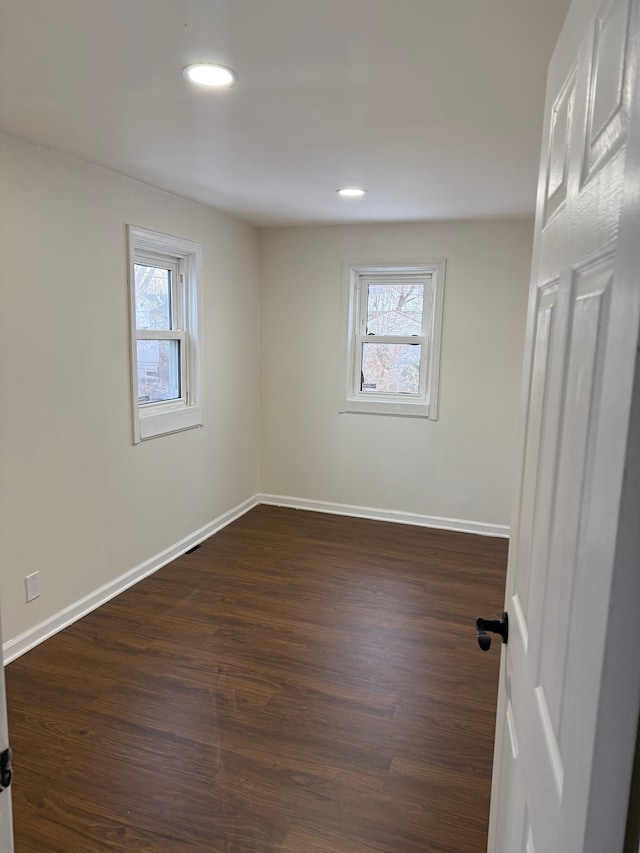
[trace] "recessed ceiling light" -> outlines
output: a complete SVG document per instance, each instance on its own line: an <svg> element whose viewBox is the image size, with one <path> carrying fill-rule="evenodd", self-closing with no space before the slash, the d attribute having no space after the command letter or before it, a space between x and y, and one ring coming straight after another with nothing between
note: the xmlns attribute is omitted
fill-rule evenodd
<svg viewBox="0 0 640 853"><path fill-rule="evenodd" d="M237 75L227 67L211 63L198 63L187 66L183 71L183 76L187 79L201 85L211 87L227 87L232 85L237 79Z"/></svg>
<svg viewBox="0 0 640 853"><path fill-rule="evenodd" d="M364 196L367 191L361 188L351 187L345 187L337 190L338 194L343 197L355 198Z"/></svg>

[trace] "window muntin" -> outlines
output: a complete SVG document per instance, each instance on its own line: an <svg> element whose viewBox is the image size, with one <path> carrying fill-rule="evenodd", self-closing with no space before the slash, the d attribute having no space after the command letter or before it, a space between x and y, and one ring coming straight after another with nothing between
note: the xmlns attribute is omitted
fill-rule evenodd
<svg viewBox="0 0 640 853"><path fill-rule="evenodd" d="M370 264L345 264L345 300L348 324L343 350L347 366L346 396L341 411L417 416L435 419L436 411L444 261L418 263L385 262Z"/></svg>
<svg viewBox="0 0 640 853"><path fill-rule="evenodd" d="M129 231L132 346L131 350L134 427L134 442L171 432L202 425L201 376L202 372L201 307L201 246L193 242L130 226Z"/></svg>

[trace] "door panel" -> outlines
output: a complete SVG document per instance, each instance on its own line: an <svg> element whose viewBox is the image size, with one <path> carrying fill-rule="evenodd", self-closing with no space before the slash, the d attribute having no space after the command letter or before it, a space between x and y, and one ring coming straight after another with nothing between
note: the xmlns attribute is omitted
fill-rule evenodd
<svg viewBox="0 0 640 853"><path fill-rule="evenodd" d="M629 76L632 65L629 55L629 33L631 6L629 0L614 0L603 5L598 14L594 28L593 55L589 85L587 131L585 136L584 175L585 184L601 168L622 143L626 137L628 127L631 89Z"/></svg>
<svg viewBox="0 0 640 853"><path fill-rule="evenodd" d="M584 273L575 283L574 289L572 325L568 335L569 341L560 450L556 468L555 503L559 510L555 516L546 572L535 575L546 583L542 598L545 607L537 659L535 664L538 698L548 710L554 731L559 735L567 649L572 623L573 596L575 576L578 569L580 521L584 516L584 502L588 497L587 453L592 425L590 413L598 404L595 386L599 352L601 360L604 351L602 321L606 310L604 295L609 272L595 274Z"/></svg>
<svg viewBox="0 0 640 853"><path fill-rule="evenodd" d="M550 401L549 376L549 364L558 290L557 281L539 291L539 302L534 350L534 361L530 403L532 414L529 425L525 451L523 487L521 508L522 520L518 542L519 558L521 569L516 579L516 592L514 598L518 602L517 616L521 621L521 630L526 637L528 633L527 625L530 576L530 562L532 527L538 496L538 466L540 458L543 422Z"/></svg>
<svg viewBox="0 0 640 853"><path fill-rule="evenodd" d="M558 96L552 110L549 151L546 176L545 211L544 219L545 225L564 202L567 196L568 187L569 153L569 141L571 137L574 107L575 89L575 69L573 69Z"/></svg>

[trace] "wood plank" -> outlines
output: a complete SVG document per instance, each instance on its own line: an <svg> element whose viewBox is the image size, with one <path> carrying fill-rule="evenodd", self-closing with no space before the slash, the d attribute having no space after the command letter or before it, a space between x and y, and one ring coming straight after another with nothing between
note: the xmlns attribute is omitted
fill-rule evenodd
<svg viewBox="0 0 640 853"><path fill-rule="evenodd" d="M502 608L507 545L504 540L263 506L256 508L206 542L6 667L10 728L16 770L13 791L17 850L23 853L138 851L165 853L485 853L499 649L483 655L475 643L474 617L498 615Z"/></svg>

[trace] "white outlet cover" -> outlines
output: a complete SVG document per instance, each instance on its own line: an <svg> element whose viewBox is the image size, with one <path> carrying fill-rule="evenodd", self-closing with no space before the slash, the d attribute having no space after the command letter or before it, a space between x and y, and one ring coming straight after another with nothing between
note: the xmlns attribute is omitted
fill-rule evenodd
<svg viewBox="0 0 640 853"><path fill-rule="evenodd" d="M39 572L36 572L26 577L25 576L26 596L27 602L29 602L40 596L41 592L39 574Z"/></svg>

